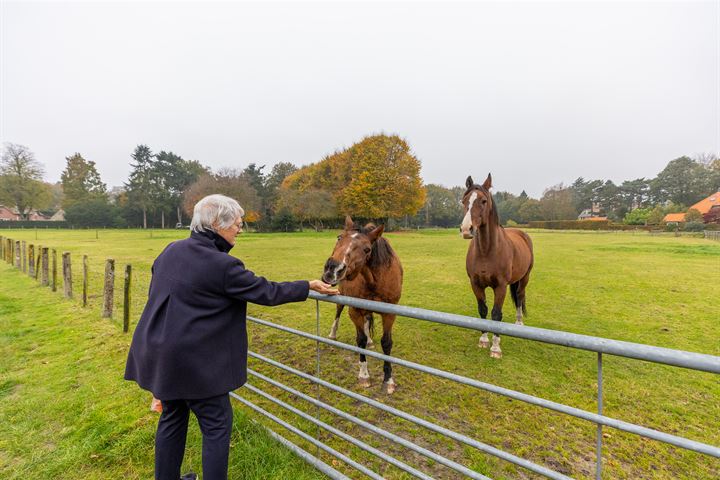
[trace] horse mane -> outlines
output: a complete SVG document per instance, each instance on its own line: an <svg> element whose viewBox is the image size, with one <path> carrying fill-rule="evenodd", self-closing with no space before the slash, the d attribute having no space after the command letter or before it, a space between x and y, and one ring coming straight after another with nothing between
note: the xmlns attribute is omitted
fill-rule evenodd
<svg viewBox="0 0 720 480"><path fill-rule="evenodd" d="M495 222L496 225L502 227L499 220L499 215L496 207L496 203L492 195L489 190L478 184L475 184L466 190L465 195L467 195L470 191L475 189L479 190L487 195L491 200L491 205L492 205L490 213L490 219Z"/></svg>
<svg viewBox="0 0 720 480"><path fill-rule="evenodd" d="M385 267L389 266L396 255L389 243L385 238L381 236L373 243L370 257L367 264L370 268ZM371 222L361 227L358 223L354 223L353 230L366 235L376 228L376 225Z"/></svg>

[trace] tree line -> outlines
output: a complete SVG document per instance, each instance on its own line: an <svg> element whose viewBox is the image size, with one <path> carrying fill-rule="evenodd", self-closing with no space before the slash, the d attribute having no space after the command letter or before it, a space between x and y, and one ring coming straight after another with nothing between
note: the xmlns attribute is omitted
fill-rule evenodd
<svg viewBox="0 0 720 480"><path fill-rule="evenodd" d="M260 231L290 231L309 227L319 229L338 224L345 215L408 227L429 226L456 227L462 215L461 199L465 188L423 183L420 174L421 163L405 140L396 135L379 134L366 137L348 148L339 150L315 163L299 168L290 162L280 162L267 171L266 166L252 163L241 169L227 167L214 171L197 160L186 159L171 151L153 152L148 145L138 145L130 155L130 174L122 187L110 189L103 182L94 162L77 153L68 157L59 183L51 184L43 181L44 167L26 146L6 143L0 162L0 204L16 207L22 218L27 219L34 210L51 211L63 208L67 223L79 227L123 227L162 228L188 224L194 204L206 194L220 193L236 198L246 210L246 221ZM720 189L720 161L715 155L702 155L695 158L684 156L671 161L655 178L627 180L618 185L609 180L579 178L570 185L559 184L546 189L540 199L530 198L523 190L518 196L506 191L495 192L494 197L501 220L507 224L522 224L536 220L575 220L581 212L596 207L594 214L607 216L614 221L635 224L660 223L666 212L686 212L687 207Z"/></svg>

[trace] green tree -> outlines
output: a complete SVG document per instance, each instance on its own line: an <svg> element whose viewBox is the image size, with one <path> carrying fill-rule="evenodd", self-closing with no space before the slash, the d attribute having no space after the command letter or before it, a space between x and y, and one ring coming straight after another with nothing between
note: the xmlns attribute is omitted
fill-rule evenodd
<svg viewBox="0 0 720 480"><path fill-rule="evenodd" d="M161 216L161 226L165 227L165 212L172 212L176 214L178 223L183 223L182 213L183 195L186 189L195 182L200 176L208 173L208 169L199 162L192 160L186 160L172 152L162 151L156 155L151 175L156 191L156 208L160 210Z"/></svg>
<svg viewBox="0 0 720 480"><path fill-rule="evenodd" d="M637 208L625 214L623 221L624 223L630 225L648 225L648 219L653 210L652 208Z"/></svg>
<svg viewBox="0 0 720 480"><path fill-rule="evenodd" d="M66 167L60 176L64 194L63 205L65 209L80 202L86 202L92 199L106 199L107 195L106 185L102 182L94 162L86 160L78 153L66 158Z"/></svg>
<svg viewBox="0 0 720 480"><path fill-rule="evenodd" d="M155 182L155 173L154 157L150 149L147 145L138 145L131 156L133 160L131 164L132 169L128 181L125 185L128 201L128 205L131 209L136 208L142 212L142 216L143 228L147 228L147 212L156 206L159 195L157 182Z"/></svg>
<svg viewBox="0 0 720 480"><path fill-rule="evenodd" d="M599 202L598 191L605 183L601 180L597 180L585 181L583 177L580 177L569 187L572 192L573 205L576 215L577 215L584 210L592 208L593 203Z"/></svg>
<svg viewBox="0 0 720 480"><path fill-rule="evenodd" d="M413 223L419 225L444 227L457 226L461 221L463 208L460 202L465 189L459 187L449 188L435 184L425 185L426 195L425 203L418 213Z"/></svg>
<svg viewBox="0 0 720 480"><path fill-rule="evenodd" d="M540 201L540 208L543 220L572 220L576 219L577 214L573 204L573 192L572 187L567 188L560 184L546 189Z"/></svg>
<svg viewBox="0 0 720 480"><path fill-rule="evenodd" d="M659 206L655 206L648 214L646 220L646 225L659 225L661 224L666 213L663 208Z"/></svg>
<svg viewBox="0 0 720 480"><path fill-rule="evenodd" d="M611 219L617 221L622 219L629 209L624 206L624 200L620 188L616 185L611 180L607 180L603 185L596 190L597 194L597 201L600 203L602 211Z"/></svg>
<svg viewBox="0 0 720 480"><path fill-rule="evenodd" d="M691 209L688 209L685 215L685 222L698 222L702 223L703 221L703 217L702 213L698 210L693 208L689 208Z"/></svg>
<svg viewBox="0 0 720 480"><path fill-rule="evenodd" d="M292 174L298 170L296 166L289 162L281 162L275 165L274 165L270 173L264 178L264 187L266 198L267 213L270 218L274 215L280 192L280 188L285 178Z"/></svg>
<svg viewBox="0 0 720 480"><path fill-rule="evenodd" d="M541 220L544 218L543 213L543 208L540 201L536 199L528 198L525 202L521 204L518 212L519 218L519 223L527 223L533 221Z"/></svg>
<svg viewBox="0 0 720 480"><path fill-rule="evenodd" d="M65 209L65 219L71 225L77 227L121 227L127 225L120 213L120 209L116 206L109 203L106 198L94 197L82 202L73 203Z"/></svg>
<svg viewBox="0 0 720 480"><path fill-rule="evenodd" d="M43 183L42 179L44 171L42 164L35 159L34 154L25 146L6 142L0 161L0 202L6 203L17 208L21 218L27 220L32 210L47 207L51 200L51 194L49 186Z"/></svg>
<svg viewBox="0 0 720 480"><path fill-rule="evenodd" d="M688 157L684 156L671 161L667 165L650 184L651 194L655 203L663 203L669 200L677 204L692 205L711 193L708 184L707 171L702 165Z"/></svg>
<svg viewBox="0 0 720 480"><path fill-rule="evenodd" d="M628 211L648 206L650 187L650 181L644 178L639 178L637 179L624 181L620 186L620 194L622 198L624 208Z"/></svg>

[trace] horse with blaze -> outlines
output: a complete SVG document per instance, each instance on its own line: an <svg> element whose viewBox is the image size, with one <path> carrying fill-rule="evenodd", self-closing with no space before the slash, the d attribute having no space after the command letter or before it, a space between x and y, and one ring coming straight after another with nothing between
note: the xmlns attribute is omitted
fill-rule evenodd
<svg viewBox="0 0 720 480"><path fill-rule="evenodd" d="M492 187L492 179L490 173L482 185L475 184L470 176L466 179L466 190L463 196L464 216L461 227L462 237L471 240L466 258L466 268L473 292L477 298L478 311L481 318L487 319L488 308L485 299L485 289L489 287L494 290L494 304L492 310L492 320L503 321L502 309L508 286L510 286L511 296L516 309L516 324L523 325L523 314L527 315L525 299L527 286L534 261L532 241L526 233L517 229L505 228L500 225L497 210L490 191ZM492 358L501 358L500 335L494 335L490 352ZM487 332L482 332L479 342L480 348L487 348L489 344Z"/></svg>
<svg viewBox="0 0 720 480"><path fill-rule="evenodd" d="M333 252L325 264L322 280L327 283L338 286L339 292L343 295L388 303L397 304L401 297L403 273L401 264L397 256L386 239L381 237L384 230L384 225L376 226L370 223L361 228L347 215L343 232L338 237ZM355 307L349 307L349 315L356 329L356 343L361 348L368 348L373 330L373 312ZM391 355L393 343L392 330L396 315L382 313L383 331L381 344L384 355ZM383 387L388 394L392 394L397 388L392 375L392 363L385 361L383 366L384 374ZM366 387L370 387L370 379L365 355L360 354L359 375L359 385ZM329 338L335 338L340 316L344 306L338 304L334 321Z"/></svg>

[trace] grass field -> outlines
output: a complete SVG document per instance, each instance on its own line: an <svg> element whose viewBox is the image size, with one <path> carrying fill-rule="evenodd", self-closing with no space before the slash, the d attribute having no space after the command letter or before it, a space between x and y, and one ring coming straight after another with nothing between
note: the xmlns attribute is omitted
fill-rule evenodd
<svg viewBox="0 0 720 480"><path fill-rule="evenodd" d="M91 267L91 306L82 310L77 300L67 302L4 264L0 265L0 456L0 469L12 478L52 478L54 473L77 467L89 478L112 478L101 471L123 472L129 478L149 478L154 415L145 412L149 397L120 379L130 335L122 335L118 322L99 319L100 292L104 258L115 258L118 272L129 262L134 270L132 326L137 321L146 297L151 263L169 241L186 236L186 232L98 231L18 231L0 230L0 235L72 252L76 294L80 291L80 256L88 254ZM628 233L583 233L531 231L537 258L528 291L528 325L699 352L720 355L720 243L702 239L662 237ZM389 398L381 392L381 363L369 358L372 387L366 390L356 386L357 357L347 352L322 347L322 377L576 478L594 477L595 425L396 366L397 391ZM477 347L476 333L399 317L394 329L394 355L587 410L596 410L595 354L503 336L503 360L494 360ZM720 444L720 382L711 374L604 356L605 415L716 445ZM477 308L463 267L467 243L453 230L386 234L402 260L405 272L402 304L474 316ZM607 428L604 449L605 478L711 479L720 477L720 461ZM276 280L318 277L334 243L336 232L291 234L249 234L241 237L233 253L257 273ZM324 390L321 399L496 478L535 478L534 474ZM239 425L232 452L234 478L312 478L313 472L297 466L268 442L247 447L257 436L244 408L236 405ZM251 349L310 373L315 373L315 343L250 324ZM357 427L321 414L322 418L439 478L457 478L453 472L379 438L368 436ZM315 302L272 308L250 307L250 314L315 332ZM406 478L402 472L322 432L321 438L390 478ZM267 373L315 396L316 388L251 359L251 368ZM188 441L188 466L199 469L199 443L196 428ZM252 383L312 414L316 410L255 379ZM321 304L321 333L326 334L335 312L334 305ZM354 344L354 331L345 313L337 339ZM279 411L263 399L241 390L244 396L273 411ZM252 464L252 459L269 451L275 457L261 465ZM296 422L314 435L316 427ZM267 465L283 470L262 474ZM295 421L290 413L279 412L279 416ZM335 465L355 478L359 474ZM512 317L508 298L506 318Z"/></svg>

